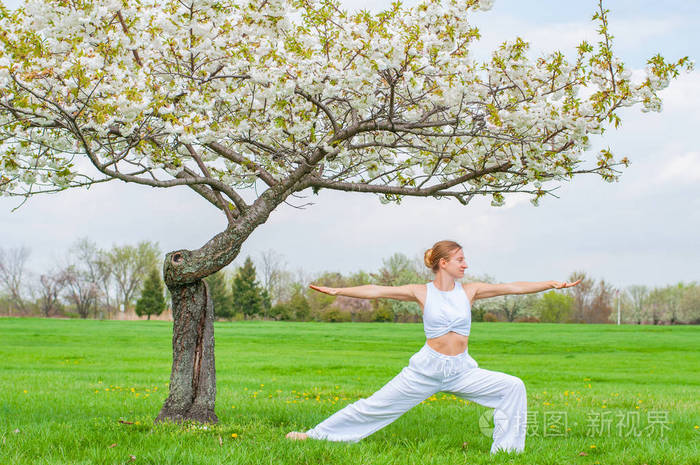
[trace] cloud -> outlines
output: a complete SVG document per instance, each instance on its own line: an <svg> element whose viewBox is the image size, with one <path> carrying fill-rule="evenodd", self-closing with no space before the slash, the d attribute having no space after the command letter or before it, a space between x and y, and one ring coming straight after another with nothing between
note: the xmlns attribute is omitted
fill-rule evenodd
<svg viewBox="0 0 700 465"><path fill-rule="evenodd" d="M683 73L673 80L669 86L659 93L663 100L663 105L664 111L669 110L674 112L679 111L687 112L689 117L696 119L698 102L700 102L700 70L697 69L690 73Z"/></svg>
<svg viewBox="0 0 700 465"><path fill-rule="evenodd" d="M683 183L684 184L696 183L700 182L700 152L694 151L683 153L670 157L670 160L666 161L663 166L661 171L658 176L658 182L671 182L675 184Z"/></svg>

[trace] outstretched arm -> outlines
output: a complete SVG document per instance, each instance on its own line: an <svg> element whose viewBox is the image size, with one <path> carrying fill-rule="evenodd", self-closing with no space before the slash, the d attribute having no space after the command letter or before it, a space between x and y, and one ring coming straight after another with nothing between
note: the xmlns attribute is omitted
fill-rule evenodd
<svg viewBox="0 0 700 465"><path fill-rule="evenodd" d="M504 295L523 294L535 293L552 289L562 289L578 285L582 281L580 279L572 283L555 281L533 282L516 282L500 284L480 283L470 283L469 286L473 286L474 290L474 296L472 300L476 300Z"/></svg>
<svg viewBox="0 0 700 465"><path fill-rule="evenodd" d="M407 301L417 301L415 289L418 285L412 284L400 286L382 286L370 284L360 286L340 288L335 288L311 285L309 286L311 289L331 295L339 295L351 297L367 299L386 298Z"/></svg>

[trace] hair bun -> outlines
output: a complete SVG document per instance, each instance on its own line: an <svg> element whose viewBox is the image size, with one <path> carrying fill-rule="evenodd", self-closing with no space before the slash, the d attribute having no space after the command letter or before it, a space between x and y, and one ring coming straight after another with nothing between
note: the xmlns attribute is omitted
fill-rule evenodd
<svg viewBox="0 0 700 465"><path fill-rule="evenodd" d="M424 263L427 267L432 269L433 267L432 261L433 249L431 248L424 253Z"/></svg>

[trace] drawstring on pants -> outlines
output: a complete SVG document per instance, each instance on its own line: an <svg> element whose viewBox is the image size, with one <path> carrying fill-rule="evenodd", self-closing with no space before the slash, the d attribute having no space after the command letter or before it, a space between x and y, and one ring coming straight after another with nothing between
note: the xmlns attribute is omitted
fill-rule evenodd
<svg viewBox="0 0 700 465"><path fill-rule="evenodd" d="M443 366L442 373L444 378L447 378L455 374L459 371L461 359L455 358L443 359Z"/></svg>
<svg viewBox="0 0 700 465"><path fill-rule="evenodd" d="M466 351L457 355L446 355L436 351L426 344L423 347L420 352L425 352L433 361L433 363L439 364L438 372L442 374L443 379L446 379L460 373L465 367L465 365L472 365L468 360L473 360ZM479 366L474 362L473 367Z"/></svg>

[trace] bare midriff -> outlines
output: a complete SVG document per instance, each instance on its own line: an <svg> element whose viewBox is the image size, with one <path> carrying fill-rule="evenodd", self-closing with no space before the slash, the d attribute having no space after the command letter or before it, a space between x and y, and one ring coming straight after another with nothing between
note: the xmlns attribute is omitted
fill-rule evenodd
<svg viewBox="0 0 700 465"><path fill-rule="evenodd" d="M451 331L437 338L427 339L427 345L434 350L445 355L454 356L462 353L466 351L468 347L468 337Z"/></svg>

